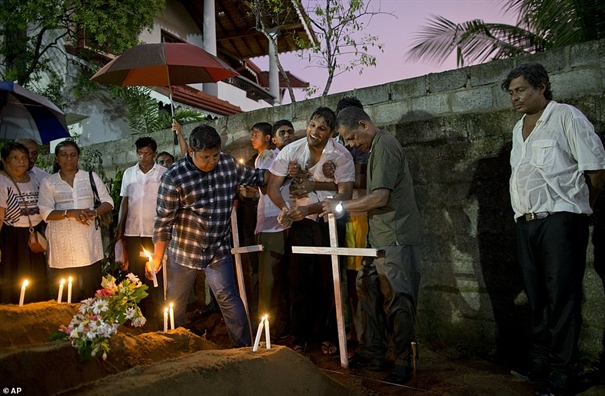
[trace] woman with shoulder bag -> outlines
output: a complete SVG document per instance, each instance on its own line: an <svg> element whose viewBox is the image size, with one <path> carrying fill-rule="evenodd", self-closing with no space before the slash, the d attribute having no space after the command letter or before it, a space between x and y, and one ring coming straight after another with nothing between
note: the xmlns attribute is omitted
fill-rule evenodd
<svg viewBox="0 0 605 396"><path fill-rule="evenodd" d="M27 148L20 143L10 142L3 146L1 151L0 184L0 303L18 304L21 286L25 278L30 282L25 297L25 303L46 300L48 287L44 252L37 249L32 250L29 246L30 235L36 238L43 244L43 224L38 205L39 191L38 181L27 172L29 165L29 153Z"/></svg>
<svg viewBox="0 0 605 396"><path fill-rule="evenodd" d="M92 172L91 175L95 182L101 204L95 210L95 195L92 188L89 173L78 168L80 149L74 141L63 141L55 147L55 156L59 170L42 181L40 188L40 196L39 205L42 216L48 224L46 232L49 246L48 252L50 272L49 277L54 290L58 290L60 279L68 279L71 275L73 282L72 303L93 297L96 291L101 288L101 266L104 255L100 228L96 221L97 217L113 210L113 201L102 181L96 173Z"/></svg>

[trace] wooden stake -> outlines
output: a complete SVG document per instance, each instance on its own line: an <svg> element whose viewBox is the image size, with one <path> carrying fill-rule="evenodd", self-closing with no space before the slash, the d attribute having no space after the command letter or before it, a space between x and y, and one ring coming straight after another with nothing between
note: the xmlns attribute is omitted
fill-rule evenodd
<svg viewBox="0 0 605 396"><path fill-rule="evenodd" d="M332 262L333 283L335 299L337 322L341 366L348 369L348 360L346 336L343 309L343 303L341 291L339 256L362 256L377 257L379 252L375 249L351 248L339 248L336 225L334 214L328 214L328 219L330 238L330 247L315 247L292 246L292 254L315 254L330 255Z"/></svg>
<svg viewBox="0 0 605 396"><path fill-rule="evenodd" d="M243 303L247 318L250 334L252 338L252 329L245 286L245 282L241 258L241 254L263 251L263 245L256 245L245 247L240 247L239 243L238 226L236 208L234 207L231 214L231 222L233 245L231 252L235 258L235 264L239 293Z"/></svg>

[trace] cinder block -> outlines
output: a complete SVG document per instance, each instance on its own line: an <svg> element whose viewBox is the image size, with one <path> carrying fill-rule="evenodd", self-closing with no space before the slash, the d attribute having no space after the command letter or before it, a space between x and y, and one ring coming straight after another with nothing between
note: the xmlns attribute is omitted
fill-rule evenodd
<svg viewBox="0 0 605 396"><path fill-rule="evenodd" d="M491 86L484 87L474 88L456 91L452 95L452 105L451 103L452 112L457 113L482 112L483 111L490 110L493 106L493 91Z"/></svg>

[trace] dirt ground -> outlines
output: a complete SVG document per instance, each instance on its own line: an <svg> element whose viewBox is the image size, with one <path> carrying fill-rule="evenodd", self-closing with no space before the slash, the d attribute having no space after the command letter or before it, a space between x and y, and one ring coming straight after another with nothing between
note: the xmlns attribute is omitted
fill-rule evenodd
<svg viewBox="0 0 605 396"><path fill-rule="evenodd" d="M250 348L230 349L230 344L220 315L216 313L203 314L191 325L189 330L181 328L165 333L149 328L143 330L124 327L111 339L111 350L106 361L94 359L83 363L68 341L47 342L48 335L62 324L68 324L77 308L76 304L60 304L50 302L27 304L23 307L0 304L0 387L11 390L21 388L20 394L33 395L70 394L155 395L204 393L216 395L393 395L533 395L538 385L514 378L508 372L508 368L491 361L475 357L460 357L458 352L444 348L434 350L420 343L417 378L404 386L398 386L381 381L387 373L378 373L366 370L349 370L341 368L338 355L324 357L319 347L313 347L302 356L288 348L291 339L282 340L270 350L262 348L255 354ZM586 376L578 389L582 396L605 395L605 384L587 380Z"/></svg>

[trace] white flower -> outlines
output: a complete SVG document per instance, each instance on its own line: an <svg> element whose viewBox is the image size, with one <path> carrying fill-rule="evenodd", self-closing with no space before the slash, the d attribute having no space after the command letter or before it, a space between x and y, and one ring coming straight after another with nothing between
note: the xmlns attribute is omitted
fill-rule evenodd
<svg viewBox="0 0 605 396"><path fill-rule="evenodd" d="M128 273L126 276L127 280L128 279L135 284L136 287L138 287L142 284L138 276L132 273Z"/></svg>
<svg viewBox="0 0 605 396"><path fill-rule="evenodd" d="M100 299L93 304L93 311L95 314L99 314L108 310L109 306L108 302L106 300Z"/></svg>
<svg viewBox="0 0 605 396"><path fill-rule="evenodd" d="M125 315L126 319L133 319L136 313L136 312L135 308L131 307L128 307L125 312Z"/></svg>
<svg viewBox="0 0 605 396"><path fill-rule="evenodd" d="M94 305L94 298L90 298L82 301L80 305L79 310L82 314L85 314L87 310L89 310L93 303Z"/></svg>
<svg viewBox="0 0 605 396"><path fill-rule="evenodd" d="M146 323L146 319L144 316L140 316L133 319L132 324L135 327L141 327Z"/></svg>

